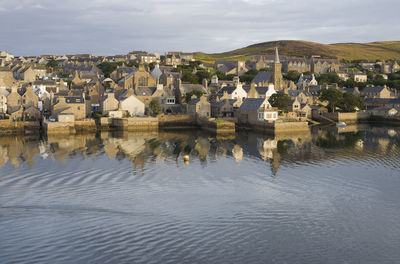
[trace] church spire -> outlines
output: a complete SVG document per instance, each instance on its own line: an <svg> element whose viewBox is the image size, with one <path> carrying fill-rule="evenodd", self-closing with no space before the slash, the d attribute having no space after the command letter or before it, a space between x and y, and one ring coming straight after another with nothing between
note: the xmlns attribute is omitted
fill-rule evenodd
<svg viewBox="0 0 400 264"><path fill-rule="evenodd" d="M278 47L276 47L275 52L275 61L273 62L277 63L280 63L278 51Z"/></svg>

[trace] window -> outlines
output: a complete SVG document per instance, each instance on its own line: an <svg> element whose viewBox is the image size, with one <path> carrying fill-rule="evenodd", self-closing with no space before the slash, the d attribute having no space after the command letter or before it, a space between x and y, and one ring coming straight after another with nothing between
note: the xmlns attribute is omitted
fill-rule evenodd
<svg viewBox="0 0 400 264"><path fill-rule="evenodd" d="M147 86L148 84L147 85L148 81L147 83L147 78L142 76L143 77L139 77L139 86Z"/></svg>
<svg viewBox="0 0 400 264"><path fill-rule="evenodd" d="M258 118L259 120L263 120L264 118L264 112L259 112L258 114Z"/></svg>

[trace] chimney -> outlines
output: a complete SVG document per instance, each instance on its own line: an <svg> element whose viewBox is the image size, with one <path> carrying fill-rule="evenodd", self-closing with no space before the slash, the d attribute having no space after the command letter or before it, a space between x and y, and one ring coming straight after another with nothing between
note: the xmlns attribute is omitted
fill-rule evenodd
<svg viewBox="0 0 400 264"><path fill-rule="evenodd" d="M208 92L208 80L207 79L203 79L203 85Z"/></svg>

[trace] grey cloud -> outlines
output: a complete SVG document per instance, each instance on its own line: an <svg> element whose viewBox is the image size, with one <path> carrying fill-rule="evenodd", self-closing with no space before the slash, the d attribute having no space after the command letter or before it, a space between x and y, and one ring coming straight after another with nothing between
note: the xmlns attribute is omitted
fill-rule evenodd
<svg viewBox="0 0 400 264"><path fill-rule="evenodd" d="M75 0L56 1L52 0L0 0L0 50L7 50L18 55L53 53L61 54L87 52L95 54L109 54L126 53L131 50L142 49L161 52L171 50L217 52L229 50L260 42L281 39L301 39L325 43L346 42L365 42L379 40L400 40L400 19L396 11L400 9L400 3L396 0L383 0L378 3L371 0L339 0L335 1L317 0L298 1L286 0L152 0L145 1L129 0L93 0L89 1Z"/></svg>

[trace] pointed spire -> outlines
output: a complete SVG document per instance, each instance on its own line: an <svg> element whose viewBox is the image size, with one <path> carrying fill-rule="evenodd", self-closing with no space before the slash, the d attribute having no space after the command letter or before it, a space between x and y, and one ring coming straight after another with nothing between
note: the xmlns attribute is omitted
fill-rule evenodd
<svg viewBox="0 0 400 264"><path fill-rule="evenodd" d="M278 51L278 47L276 47L275 52L275 63L280 63Z"/></svg>

